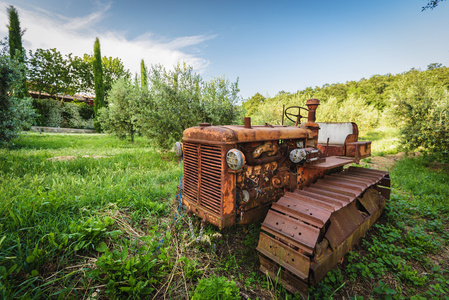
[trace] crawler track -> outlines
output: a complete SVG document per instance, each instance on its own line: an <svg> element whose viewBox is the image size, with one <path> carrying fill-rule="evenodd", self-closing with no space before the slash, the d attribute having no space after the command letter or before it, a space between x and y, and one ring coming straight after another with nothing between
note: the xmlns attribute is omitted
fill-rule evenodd
<svg viewBox="0 0 449 300"><path fill-rule="evenodd" d="M308 287L320 281L365 234L382 213L386 202L390 195L390 181L388 172L355 167L351 167L346 170L326 176L310 186L287 193L275 203L271 207L262 225L257 249L259 254L261 264L260 268L262 272L267 273L274 279L279 279L287 290L295 292L307 293Z"/></svg>

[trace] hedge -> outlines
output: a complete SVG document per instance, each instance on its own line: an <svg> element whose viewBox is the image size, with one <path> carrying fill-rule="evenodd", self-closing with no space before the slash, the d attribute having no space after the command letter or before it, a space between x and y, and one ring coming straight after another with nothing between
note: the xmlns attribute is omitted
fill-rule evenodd
<svg viewBox="0 0 449 300"><path fill-rule="evenodd" d="M33 108L35 108L40 115L36 121L36 125L38 126L57 127L70 128L93 129L93 121L94 115L92 107L84 103L64 102L52 99L33 99Z"/></svg>

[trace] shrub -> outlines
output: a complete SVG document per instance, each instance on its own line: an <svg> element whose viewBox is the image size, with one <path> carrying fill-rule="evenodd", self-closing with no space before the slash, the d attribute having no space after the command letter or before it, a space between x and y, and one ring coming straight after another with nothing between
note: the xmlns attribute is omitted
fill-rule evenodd
<svg viewBox="0 0 449 300"><path fill-rule="evenodd" d="M430 86L425 78L418 79L413 82L404 82L408 88L399 89L394 92L392 98L393 105L392 110L394 120L392 121L400 127L400 142L405 150L413 150L420 147L424 150L432 153L441 160L449 161L449 91L443 86Z"/></svg>
<svg viewBox="0 0 449 300"><path fill-rule="evenodd" d="M88 118L87 120L82 117L80 113L81 107L75 103L70 103L64 102L62 105L62 112L61 114L62 118L61 127L76 128L84 128L88 127Z"/></svg>
<svg viewBox="0 0 449 300"><path fill-rule="evenodd" d="M137 128L136 124L137 120L136 104L140 96L140 89L136 86L132 85L130 81L125 79L119 79L112 87L108 101L109 105L108 109L104 107L99 109L97 119L104 131L114 134L124 140L128 135L133 143L134 137Z"/></svg>
<svg viewBox="0 0 449 300"><path fill-rule="evenodd" d="M24 66L16 61L11 61L7 56L2 56L0 59L0 144L7 143L18 136L23 129L29 128L34 121L36 114L32 107L31 98L26 98L21 99L17 97L16 92L20 90L21 79L23 75L22 68Z"/></svg>
<svg viewBox="0 0 449 300"><path fill-rule="evenodd" d="M37 121L37 125L40 126L56 127L60 127L62 120L62 109L59 101L51 99L33 99L33 107L38 111L40 116Z"/></svg>
<svg viewBox="0 0 449 300"><path fill-rule="evenodd" d="M150 87L148 91L142 91L137 106L137 124L141 133L156 140L159 145L165 148L170 148L175 142L180 140L185 129L197 125L202 122L209 122L214 125L220 125L235 124L239 115L239 111L236 105L239 99L238 81L231 83L223 77L204 82L198 74L194 73L191 67L178 65L171 71L166 71L162 66L153 66L149 77Z"/></svg>
<svg viewBox="0 0 449 300"><path fill-rule="evenodd" d="M37 126L59 127L76 128L93 128L93 108L84 103L78 104L77 103L63 102L52 99L33 99L33 107L41 114L37 120Z"/></svg>

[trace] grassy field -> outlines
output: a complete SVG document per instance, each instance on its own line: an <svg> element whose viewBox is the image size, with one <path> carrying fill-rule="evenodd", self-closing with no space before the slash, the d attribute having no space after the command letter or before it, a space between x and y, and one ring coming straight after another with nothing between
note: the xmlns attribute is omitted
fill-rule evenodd
<svg viewBox="0 0 449 300"><path fill-rule="evenodd" d="M25 133L10 149L0 149L0 299L40 299L44 298L93 299L121 298L150 299L177 299L188 298L205 299L218 293L226 293L225 299L292 299L301 297L286 293L283 288L260 273L256 249L259 231L259 224L229 228L221 231L209 225L205 227L201 242L196 242L190 229L198 237L200 220L193 218L189 229L189 218L179 209L175 199L180 177L179 159L171 152L163 152L152 144L138 137L134 145L106 135L70 135ZM361 299L449 299L449 179L448 166L435 163L427 156L399 160L390 171L393 184L392 198L387 205L386 212L356 249L315 288L311 288L310 298ZM373 153L377 155L392 155L398 150L390 145L396 140L394 130L369 133L366 138L373 140ZM179 222L172 222L177 214Z"/></svg>

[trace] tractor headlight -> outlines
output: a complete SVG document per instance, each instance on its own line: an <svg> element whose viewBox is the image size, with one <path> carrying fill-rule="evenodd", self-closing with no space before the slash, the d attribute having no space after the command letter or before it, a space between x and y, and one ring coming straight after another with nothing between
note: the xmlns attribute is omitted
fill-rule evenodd
<svg viewBox="0 0 449 300"><path fill-rule="evenodd" d="M182 157L183 156L183 152L182 145L180 142L176 142L174 146L174 150L176 154L178 157Z"/></svg>
<svg viewBox="0 0 449 300"><path fill-rule="evenodd" d="M307 158L307 152L303 149L295 149L291 151L289 156L291 161L294 163L299 163Z"/></svg>
<svg viewBox="0 0 449 300"><path fill-rule="evenodd" d="M245 158L244 154L240 151L236 149L232 149L228 151L226 155L226 161L229 167L230 168L235 171L237 171L241 170L245 162Z"/></svg>

